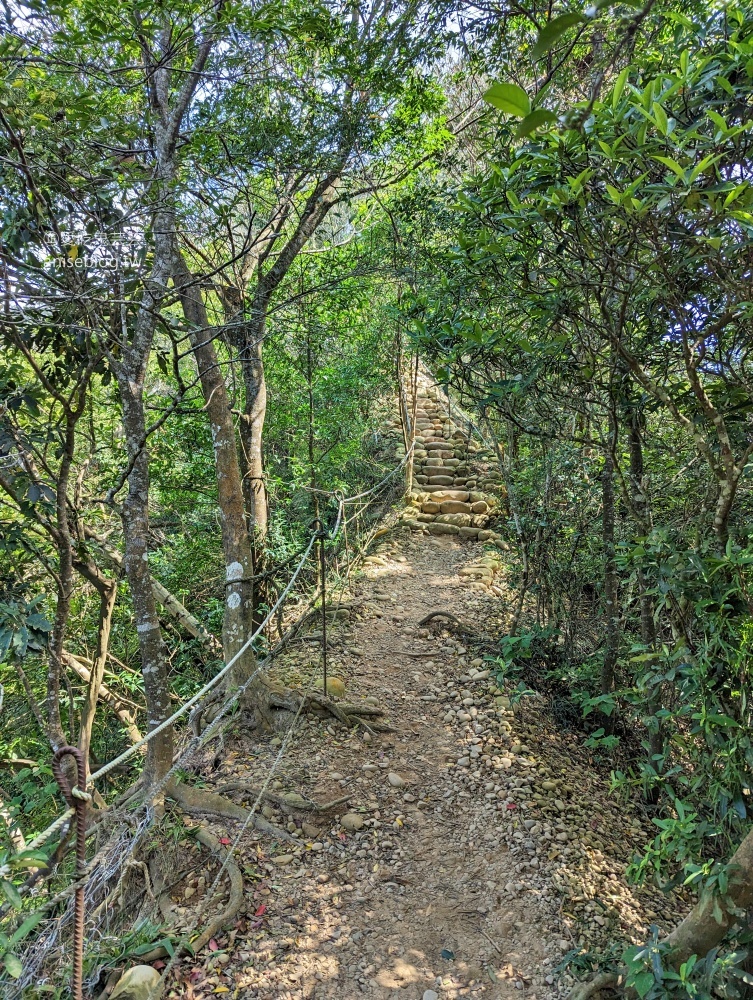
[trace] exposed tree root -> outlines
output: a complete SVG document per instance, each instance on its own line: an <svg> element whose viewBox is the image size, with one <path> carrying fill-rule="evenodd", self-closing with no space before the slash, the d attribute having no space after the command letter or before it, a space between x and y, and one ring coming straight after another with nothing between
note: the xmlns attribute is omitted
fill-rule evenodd
<svg viewBox="0 0 753 1000"><path fill-rule="evenodd" d="M568 996L568 1000L587 1000L603 990L619 990L622 983L622 976L612 973L601 973L589 980L575 986Z"/></svg>
<svg viewBox="0 0 753 1000"><path fill-rule="evenodd" d="M331 715L347 727L360 726L372 734L378 732L395 732L392 728L377 720L385 713L377 706L355 703L338 703L316 692L302 693L292 688L280 693L272 693L270 702L274 708L283 709L293 713L297 713L303 703L303 709L313 709L325 712Z"/></svg>
<svg viewBox="0 0 753 1000"><path fill-rule="evenodd" d="M207 848L225 865L225 869L230 881L230 891L228 903L224 910L209 921L197 938L189 942L191 948L194 953L199 953L218 932L235 918L243 902L244 896L244 886L241 871L233 858L204 826L199 826L196 830L196 839ZM168 952L163 946L159 946L148 953L140 957L141 962L148 963L168 956ZM165 893L161 893L159 901L162 915L168 922L171 915L171 907L162 900Z"/></svg>
<svg viewBox="0 0 753 1000"><path fill-rule="evenodd" d="M250 812L221 795L186 783L171 782L166 793L184 810L190 814L211 815L246 823ZM254 814L250 821L254 828L275 839L299 845L299 841L287 832L273 825L261 815Z"/></svg>
<svg viewBox="0 0 753 1000"><path fill-rule="evenodd" d="M280 795L267 789L263 793L263 798L281 808L293 809L297 811L323 813L349 801L350 795L343 796L326 803L319 804L295 792ZM245 793L250 797L258 797L260 789L250 784L243 782L229 782L218 787L218 793L241 792Z"/></svg>
<svg viewBox="0 0 753 1000"><path fill-rule="evenodd" d="M452 613L441 609L437 609L432 611L421 619L417 624L418 628L427 624L435 618L442 617L454 622L462 631L473 635L477 630L472 626L463 622Z"/></svg>
<svg viewBox="0 0 753 1000"><path fill-rule="evenodd" d="M222 927L231 921L237 914L243 902L243 881L240 869L230 854L219 843L205 827L199 827L196 836L198 841L206 847L225 864L225 869L230 880L230 894L227 906L222 913L211 919L198 938L191 942L192 950L198 953Z"/></svg>

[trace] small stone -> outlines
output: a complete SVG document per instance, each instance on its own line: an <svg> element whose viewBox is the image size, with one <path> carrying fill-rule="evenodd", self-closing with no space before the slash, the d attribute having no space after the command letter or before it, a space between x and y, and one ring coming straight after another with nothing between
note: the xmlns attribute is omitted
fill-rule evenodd
<svg viewBox="0 0 753 1000"><path fill-rule="evenodd" d="M439 1000L439 994L435 991L431 989L427 989L423 994L422 1000Z"/></svg>
<svg viewBox="0 0 753 1000"><path fill-rule="evenodd" d="M185 888L183 895L184 895L184 898L189 899L194 896L196 892L195 888L189 886Z"/></svg>
<svg viewBox="0 0 753 1000"><path fill-rule="evenodd" d="M394 788L404 787L405 783L404 779L399 775L391 771L388 775L388 781L390 785Z"/></svg>
<svg viewBox="0 0 753 1000"><path fill-rule="evenodd" d="M356 813L348 813L341 817L340 824L344 829L350 832L355 832L361 829L364 825L364 817Z"/></svg>
<svg viewBox="0 0 753 1000"><path fill-rule="evenodd" d="M328 676L327 681L327 692L328 696L341 697L345 696L345 684L343 680L334 676ZM314 683L314 687L323 691L323 678L319 677Z"/></svg>
<svg viewBox="0 0 753 1000"><path fill-rule="evenodd" d="M280 866L283 866L291 863L294 859L294 854L287 854L285 855L281 855L274 857L274 863Z"/></svg>

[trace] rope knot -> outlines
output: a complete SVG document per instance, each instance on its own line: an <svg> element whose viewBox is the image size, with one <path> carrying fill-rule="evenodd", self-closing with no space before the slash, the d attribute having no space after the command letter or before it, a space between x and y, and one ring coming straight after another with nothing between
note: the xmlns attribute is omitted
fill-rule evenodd
<svg viewBox="0 0 753 1000"><path fill-rule="evenodd" d="M71 788L70 793L72 797L80 801L88 802L92 801L92 795L76 786Z"/></svg>

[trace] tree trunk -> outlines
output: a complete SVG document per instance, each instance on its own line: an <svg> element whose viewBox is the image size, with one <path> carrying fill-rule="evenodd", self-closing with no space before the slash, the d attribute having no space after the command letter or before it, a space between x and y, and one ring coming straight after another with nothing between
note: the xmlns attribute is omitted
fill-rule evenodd
<svg viewBox="0 0 753 1000"><path fill-rule="evenodd" d="M128 477L128 493L121 509L125 542L125 569L132 597L136 629L138 635L147 708L147 727L150 732L171 715L170 691L163 640L157 615L148 562L148 534L149 464L143 403L143 382L138 382L118 366L118 381L121 397L126 442L131 471ZM150 742L147 763L148 780L157 784L172 766L173 748L172 728L167 728Z"/></svg>
<svg viewBox="0 0 753 1000"><path fill-rule="evenodd" d="M60 684L62 669L62 658L73 590L73 548L68 517L68 486L75 449L75 430L78 416L69 408L66 413L65 432L60 465L56 485L56 524L55 541L58 554L57 593L55 616L49 646L50 661L47 673L47 695L46 700L48 737L53 750L57 750L68 742L63 731L60 707Z"/></svg>
<svg viewBox="0 0 753 1000"><path fill-rule="evenodd" d="M614 484L614 463L613 450L616 444L616 421L611 413L608 439L606 443L602 476L602 527L604 574L604 620L605 634L604 653L601 671L601 694L606 695L611 693L614 688L614 679L619 643L617 607L617 576L615 558L615 507ZM613 724L612 716L604 716L603 721L605 730L610 732Z"/></svg>
<svg viewBox="0 0 753 1000"><path fill-rule="evenodd" d="M691 956L696 955L702 958L721 943L727 933L740 919L744 919L745 913L753 904L753 830L745 838L729 862L730 877L726 897L711 891L703 891L696 905L674 930L662 941L670 948L666 960L676 969ZM568 1000L588 1000L603 988L616 988L621 980L618 975L605 973L575 986L568 996Z"/></svg>
<svg viewBox="0 0 753 1000"><path fill-rule="evenodd" d="M753 905L753 830L745 838L729 862L730 876L727 895L723 897L713 892L703 891L695 906L688 915L670 934L666 940L671 949L670 957L673 965L679 965L692 955L704 956L721 942L727 932L740 918L741 911L745 911Z"/></svg>
<svg viewBox="0 0 753 1000"><path fill-rule="evenodd" d="M241 362L245 391L245 403L240 429L243 463L243 491L249 528L252 538L254 565L258 573L263 564L263 551L268 525L268 508L263 466L263 434L267 402L267 394L263 358L263 342L266 329L266 301L260 303L257 298L254 307L252 320L241 357Z"/></svg>
<svg viewBox="0 0 753 1000"><path fill-rule="evenodd" d="M177 253L173 272L185 318L190 325L191 344L198 368L212 433L226 578L226 587L223 632L223 650L226 663L234 656L254 630L254 563L250 538L244 510L244 500L232 412L226 386L215 350L205 305L199 288L182 255ZM244 707L252 707L265 725L271 724L265 686L259 679L247 689L243 701ZM239 686L250 678L256 666L254 653L249 647L232 670L231 686Z"/></svg>
<svg viewBox="0 0 753 1000"><path fill-rule="evenodd" d="M96 649L81 715L80 728L78 738L78 746L82 753L88 776L89 770L89 752L94 721L99 693L103 680L108 651L113 612L117 595L117 581L113 580L103 584L100 590L100 607Z"/></svg>
<svg viewBox="0 0 753 1000"><path fill-rule="evenodd" d="M628 399L629 411L627 415L630 469L631 502L635 513L637 530L640 536L645 537L650 532L650 515L648 501L645 491L641 425L640 416L632 402ZM649 593L644 573L639 564L637 571L637 581L639 593L641 642L647 651L654 651L656 646L656 630L654 618L654 606L652 597ZM654 766L653 756L664 754L664 736L659 722L656 729L652 725L648 734L650 755ZM654 718L661 707L661 698L652 698L649 704L649 711ZM649 792L649 801L655 801L657 797L655 793Z"/></svg>

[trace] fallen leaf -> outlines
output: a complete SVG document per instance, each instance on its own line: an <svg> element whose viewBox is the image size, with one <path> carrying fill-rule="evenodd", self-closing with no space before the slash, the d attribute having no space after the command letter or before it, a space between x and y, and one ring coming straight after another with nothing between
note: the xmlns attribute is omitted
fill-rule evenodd
<svg viewBox="0 0 753 1000"><path fill-rule="evenodd" d="M231 843L231 839L228 837L221 837L223 838L219 838L219 843L222 845L228 845Z"/></svg>
<svg viewBox="0 0 753 1000"><path fill-rule="evenodd" d="M209 949L213 952L218 950L219 946L217 942L213 937L209 942Z"/></svg>
<svg viewBox="0 0 753 1000"><path fill-rule="evenodd" d="M255 916L260 916L267 912L267 908L266 904L262 904L255 910Z"/></svg>

